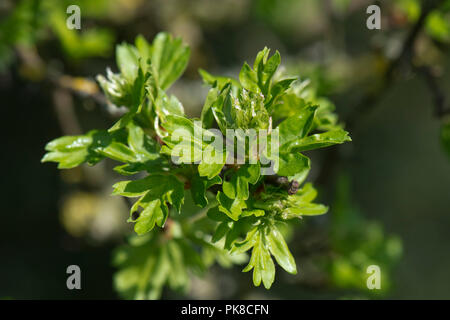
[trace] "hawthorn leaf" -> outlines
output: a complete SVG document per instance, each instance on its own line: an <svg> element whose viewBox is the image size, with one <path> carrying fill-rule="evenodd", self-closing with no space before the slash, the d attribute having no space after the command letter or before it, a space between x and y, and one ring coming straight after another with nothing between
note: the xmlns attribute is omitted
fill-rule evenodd
<svg viewBox="0 0 450 320"><path fill-rule="evenodd" d="M281 176L291 177L295 177L297 182L301 183L309 172L310 170L310 159L298 152L294 152L290 153L282 153L279 157L279 166L277 174Z"/></svg>
<svg viewBox="0 0 450 320"><path fill-rule="evenodd" d="M230 181L223 181L223 191L228 198L233 199L235 198L245 200L249 199L249 183L256 184L259 179L260 175L260 164L259 163L255 164L246 164L241 166L232 176Z"/></svg>
<svg viewBox="0 0 450 320"><path fill-rule="evenodd" d="M280 148L281 152L289 152L298 151L298 152L311 150L319 148L323 148L337 144L341 144L348 141L352 141L348 134L348 132L340 129L336 130L315 134L299 139L294 139L284 143Z"/></svg>
<svg viewBox="0 0 450 320"><path fill-rule="evenodd" d="M287 142L291 140L300 139L306 136L309 132L311 130L317 106L307 105L298 112L297 114L286 119L278 125L279 130L280 144L282 145Z"/></svg>
<svg viewBox="0 0 450 320"><path fill-rule="evenodd" d="M243 209L247 208L247 206L245 202L245 200L239 199L238 198L232 199L228 198L225 194L219 191L217 194L216 198L219 203L219 210L229 216L232 220L237 221Z"/></svg>
<svg viewBox="0 0 450 320"><path fill-rule="evenodd" d="M311 183L308 183L303 186L303 188L293 195L289 195L286 200L283 200L284 209L283 210L282 215L284 219L288 219L297 218L304 215L307 216L324 214L328 211L328 207L320 204L312 203L312 201L317 197L317 191L313 187Z"/></svg>
<svg viewBox="0 0 450 320"><path fill-rule="evenodd" d="M208 200L206 196L206 190L212 186L217 184L221 184L222 180L218 175L211 179L208 179L199 175L195 175L192 179L191 186L191 194L195 204L203 208L208 204Z"/></svg>
<svg viewBox="0 0 450 320"><path fill-rule="evenodd" d="M169 33L162 32L157 35L153 42L151 52L151 60L152 66L155 71L155 75L157 79L158 86L164 90L168 88L176 80L181 76L187 66L190 55L190 47L183 45L181 38L173 38Z"/></svg>
<svg viewBox="0 0 450 320"><path fill-rule="evenodd" d="M112 195L120 195L128 197L141 197L131 208L129 222L135 222L135 231L139 234L143 234L153 229L156 223L159 227L163 227L169 213L168 204L174 205L177 211L181 212L181 206L184 200L184 184L172 175L153 174L139 180L129 181L123 181L113 185L114 190ZM141 207L143 211L139 214L137 219L133 219L133 213L137 212Z"/></svg>
<svg viewBox="0 0 450 320"><path fill-rule="evenodd" d="M294 259L283 237L276 227L274 225L270 230L269 235L268 233L267 238L271 254L274 256L278 264L285 270L289 273L293 274L297 274L296 264Z"/></svg>
<svg viewBox="0 0 450 320"><path fill-rule="evenodd" d="M253 92L260 92L260 89L258 85L258 76L255 71L251 69L249 65L245 62L242 68L239 75L239 79L242 86L247 90Z"/></svg>
<svg viewBox="0 0 450 320"><path fill-rule="evenodd" d="M121 43L123 44L118 45L116 49L116 61L119 69L121 73L129 83L133 83L138 75L139 63L139 53L135 47L126 43Z"/></svg>
<svg viewBox="0 0 450 320"><path fill-rule="evenodd" d="M259 286L263 281L264 288L269 289L274 281L275 275L275 267L268 248L267 242L265 238L264 231L257 227L255 227L259 229L251 235L251 238L246 241L251 244L243 247L243 248L247 248L251 245L252 248L252 252L250 260L248 264L244 269L243 272L247 272L253 269L253 282L255 286Z"/></svg>

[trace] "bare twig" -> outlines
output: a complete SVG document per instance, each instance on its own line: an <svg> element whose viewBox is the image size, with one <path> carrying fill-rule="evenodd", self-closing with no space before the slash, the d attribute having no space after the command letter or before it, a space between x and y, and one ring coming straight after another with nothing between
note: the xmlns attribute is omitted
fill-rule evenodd
<svg viewBox="0 0 450 320"><path fill-rule="evenodd" d="M446 105L447 101L445 93L439 84L438 77L436 70L429 66L421 66L415 68L420 75L421 75L429 89L432 95L433 103L435 108L434 111L436 117L441 118L446 115L450 113L450 108Z"/></svg>
<svg viewBox="0 0 450 320"><path fill-rule="evenodd" d="M356 121L360 119L362 115L370 113L377 105L379 101L394 81L398 70L403 64L412 65L413 51L416 40L424 26L427 18L432 11L438 8L443 4L445 0L426 0L422 2L422 8L420 16L408 34L403 44L399 55L391 61L376 87L366 94L355 107L353 113L345 120L347 129L351 132L355 127ZM335 170L339 162L339 155L336 148L330 148L319 175L315 182L320 185L325 181L328 181Z"/></svg>
<svg viewBox="0 0 450 320"><path fill-rule="evenodd" d="M53 92L53 97L54 109L60 125L61 129L65 135L77 135L82 134L82 130L76 116L73 104L73 100L71 95L68 90L60 88L56 88Z"/></svg>
<svg viewBox="0 0 450 320"><path fill-rule="evenodd" d="M371 112L377 104L383 95L391 85L395 78L395 77L398 70L403 64L412 65L413 49L417 38L424 26L427 18L432 11L438 8L443 4L445 0L430 0L428 1L423 1L421 13L418 19L408 34L403 44L402 49L397 57L390 62L385 72L376 88L367 93L356 106L353 113L346 119L347 128L351 129L355 127L355 122L360 118L362 114L366 114Z"/></svg>

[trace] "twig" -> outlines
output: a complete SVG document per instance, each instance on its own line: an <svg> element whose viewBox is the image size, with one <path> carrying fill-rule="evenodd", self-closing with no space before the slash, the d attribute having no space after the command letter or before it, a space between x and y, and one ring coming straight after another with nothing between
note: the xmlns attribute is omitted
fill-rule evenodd
<svg viewBox="0 0 450 320"><path fill-rule="evenodd" d="M418 73L422 76L432 95L433 103L435 107L434 112L436 117L441 118L446 115L450 113L450 109L446 105L446 96L440 85L439 86L438 77L434 69L429 66L422 66L418 67L415 67Z"/></svg>
<svg viewBox="0 0 450 320"><path fill-rule="evenodd" d="M68 90L60 88L55 88L53 92L53 99L54 109L60 125L62 132L66 135L77 135L82 134L82 130L76 116L73 104L73 100L71 95Z"/></svg>
<svg viewBox="0 0 450 320"><path fill-rule="evenodd" d="M396 72L404 62L411 66L413 54L413 48L417 38L423 28L427 18L431 12L441 6L445 0L430 0L428 1L423 1L421 13L418 19L408 34L404 43L403 44L401 52L396 58L392 60L382 77L380 82L375 89L367 93L365 97L357 104L353 112L346 120L347 127L351 130L355 125L356 120L358 120L363 113L366 114L371 112L377 104L383 94L390 86L395 78Z"/></svg>
<svg viewBox="0 0 450 320"><path fill-rule="evenodd" d="M390 63L376 88L368 92L355 107L353 112L345 121L347 129L351 132L354 128L357 120L359 120L363 114L368 114L373 110L383 95L389 88L395 78L397 71L404 61L411 65L414 45L418 36L423 28L427 18L431 12L441 6L445 0L431 0L422 2L422 8L420 16L408 34L403 44L402 49L398 56L394 59ZM319 185L329 180L339 162L339 154L335 148L330 148L323 164L319 175L315 181Z"/></svg>
<svg viewBox="0 0 450 320"><path fill-rule="evenodd" d="M273 176L266 176L265 181L265 182L278 186L287 191L289 195L293 195L293 194L297 193L298 190L300 185L296 180L289 181L287 177L280 176L276 175L271 175Z"/></svg>

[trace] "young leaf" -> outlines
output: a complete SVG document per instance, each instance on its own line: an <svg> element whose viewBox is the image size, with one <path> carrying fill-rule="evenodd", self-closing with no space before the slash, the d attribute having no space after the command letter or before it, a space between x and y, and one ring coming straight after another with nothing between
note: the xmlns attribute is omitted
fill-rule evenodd
<svg viewBox="0 0 450 320"><path fill-rule="evenodd" d="M164 90L168 88L173 82L179 78L186 68L190 55L190 51L189 47L183 45L181 38L173 38L170 34L162 32L158 34L153 42L151 50L151 60L152 66L155 71L155 76L157 79L158 86Z"/></svg>
<svg viewBox="0 0 450 320"><path fill-rule="evenodd" d="M292 255L289 250L287 245L283 237L276 227L272 227L269 232L267 236L270 251L275 258L277 262L283 269L292 274L296 274L297 272L295 261Z"/></svg>
<svg viewBox="0 0 450 320"><path fill-rule="evenodd" d="M247 200L249 197L249 183L256 184L260 176L260 167L259 163L257 164L246 164L240 167L232 176L230 181L225 181L223 184L223 191L228 198L233 199L238 198L236 199Z"/></svg>
<svg viewBox="0 0 450 320"><path fill-rule="evenodd" d="M159 299L164 285L168 285L175 290L184 290L188 287L190 280L190 275L193 271L194 273L204 272L205 266L202 259L197 251L192 248L192 244L186 240L181 238L167 239L163 242L160 237L147 235L142 237L131 237L127 244L115 251L113 263L119 270L114 276L114 284L117 291L126 299Z"/></svg>
<svg viewBox="0 0 450 320"><path fill-rule="evenodd" d="M292 177L300 183L303 181L305 176L309 173L310 169L310 160L308 157L304 156L300 153L296 152L290 153L282 153L279 157L279 168L277 174L280 176Z"/></svg>
<svg viewBox="0 0 450 320"><path fill-rule="evenodd" d="M47 152L42 159L41 162L58 162L58 169L67 169L75 167L90 160L102 159L95 151L90 148L93 143L92 135L95 133L91 132L86 135L80 136L67 136L56 139L48 143L45 148Z"/></svg>
<svg viewBox="0 0 450 320"><path fill-rule="evenodd" d="M342 130L335 130L322 133L316 134L299 139L290 140L284 143L280 148L281 152L289 152L298 151L298 152L316 149L331 146L337 144L341 144L348 141L351 141L351 139L346 131Z"/></svg>
<svg viewBox="0 0 450 320"><path fill-rule="evenodd" d="M121 43L123 44L117 46L116 51L116 60L118 66L121 73L129 83L133 83L136 78L138 74L139 64L139 54L135 47L125 43Z"/></svg>
<svg viewBox="0 0 450 320"><path fill-rule="evenodd" d="M120 195L128 197L141 197L131 208L129 222L136 222L135 231L140 235L152 230L155 224L161 227L163 227L169 213L168 203L174 206L179 213L180 212L184 197L184 184L172 175L152 174L143 179L132 181L123 181L113 185L114 190L112 195ZM134 214L140 207L143 210L136 219Z"/></svg>
<svg viewBox="0 0 450 320"><path fill-rule="evenodd" d="M255 286L259 286L262 281L266 289L270 289L271 286L275 278L275 267L269 251L269 249L265 238L264 231L258 228L258 230L252 234L250 239L243 240L250 243L253 248L250 260L248 264L244 269L243 272L247 272L253 269L253 282ZM248 246L243 245L242 247L245 248Z"/></svg>
<svg viewBox="0 0 450 320"><path fill-rule="evenodd" d="M302 216L315 215L320 215L325 213L329 210L326 206L319 204L311 203L317 197L317 191L313 187L311 183L307 183L304 187L295 194L287 197L287 199L282 201L284 208L282 214L283 219L289 219Z"/></svg>
<svg viewBox="0 0 450 320"><path fill-rule="evenodd" d="M304 137L308 134L311 129L313 122L317 106L308 105L303 108L295 115L288 118L279 124L278 129L279 127L280 144L282 145L288 141L296 139L300 139Z"/></svg>
<svg viewBox="0 0 450 320"><path fill-rule="evenodd" d="M239 79L242 86L247 90L251 92L259 93L261 91L258 85L258 76L255 71L251 69L249 65L245 62L239 74Z"/></svg>
<svg viewBox="0 0 450 320"><path fill-rule="evenodd" d="M208 201L207 197L206 196L206 190L212 186L217 184L221 184L222 180L219 176L216 176L210 180L199 175L195 175L192 180L191 187L191 194L195 204L203 208L207 205Z"/></svg>
<svg viewBox="0 0 450 320"><path fill-rule="evenodd" d="M231 199L229 198L223 193L219 191L217 194L216 198L219 203L219 210L227 215L232 219L235 221L237 221L243 209L247 208L247 206L245 200L234 198L236 199Z"/></svg>

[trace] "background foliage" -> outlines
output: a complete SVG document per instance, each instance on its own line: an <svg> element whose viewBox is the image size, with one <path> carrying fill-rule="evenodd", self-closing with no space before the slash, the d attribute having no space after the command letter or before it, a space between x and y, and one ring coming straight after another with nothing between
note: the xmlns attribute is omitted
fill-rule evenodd
<svg viewBox="0 0 450 320"><path fill-rule="evenodd" d="M120 180L112 171L114 162L58 172L53 166L43 166L39 163L45 143L63 134L77 135L95 128L108 129L124 111L108 106L93 77L110 67L117 73L113 47L124 40L131 44L138 33L150 40L163 29L184 39L191 46L191 58L184 75L170 90L182 101L188 115L197 117L207 92L196 69L237 77L242 61L252 61L256 52L265 46L281 51L285 73L305 79L303 95L331 109L336 105L336 113L352 134L353 143L323 152L312 152L313 167L310 179L319 190L319 202L331 206L328 215L302 220L288 239L300 272L296 277L278 272L277 281L270 291L253 288L248 274L241 274L240 267L224 269L214 264L210 272L202 277L180 274L174 288L190 277L193 281L182 295L197 298L317 298L393 297L398 298L449 298L448 275L450 260L448 253L448 185L450 181L448 120L449 54L449 1L380 1L383 19L381 32L365 29L367 1L228 0L219 2L178 0L144 1L76 1L82 9L82 31L70 31L65 28L65 8L74 1L2 1L0 13L0 91L5 113L5 150L2 192L4 219L1 225L3 263L0 270L0 296L18 298L97 298L118 297L111 278L124 259L119 250L112 262L112 249L124 244L124 235L130 234L130 225L125 224L129 204L110 195L112 184ZM365 265L380 264L383 271L383 293L364 290ZM83 269L83 291L74 293L65 288L65 267L76 263ZM135 240L136 251L148 252L147 245ZM179 297L179 291L163 291L164 298ZM175 251L184 244L174 240L170 250ZM220 265L231 266L226 257L218 257ZM152 250L149 261L164 253ZM126 292L118 278L115 286ZM199 274L204 270L193 270L193 274Z"/></svg>

